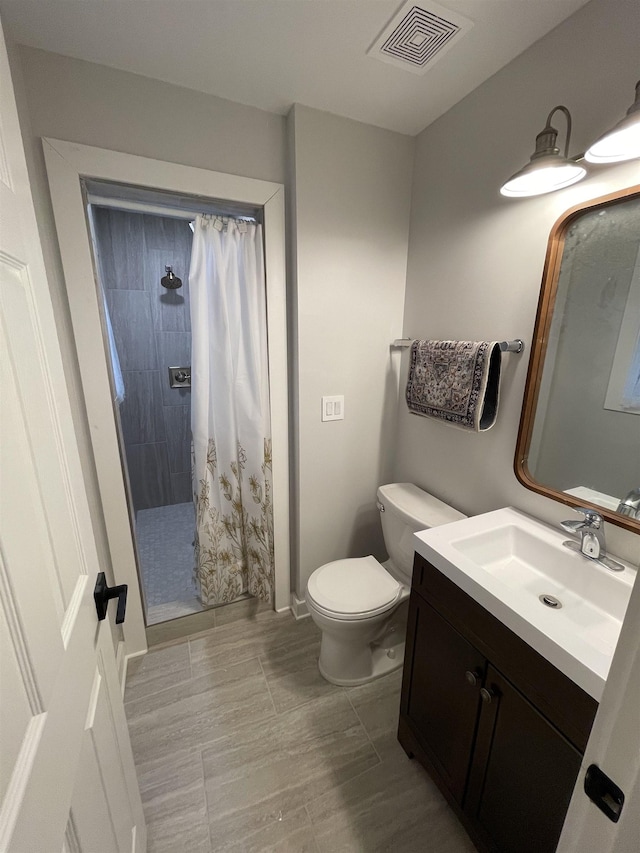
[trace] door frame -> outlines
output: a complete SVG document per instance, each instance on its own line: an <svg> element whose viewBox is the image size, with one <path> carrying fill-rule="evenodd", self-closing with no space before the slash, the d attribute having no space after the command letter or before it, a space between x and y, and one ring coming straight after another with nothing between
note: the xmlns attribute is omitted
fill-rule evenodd
<svg viewBox="0 0 640 853"><path fill-rule="evenodd" d="M134 540L125 485L126 470L120 444L105 342L103 336L100 302L81 180L91 178L177 193L243 203L264 209L265 259L273 466L273 497L275 569L275 609L280 612L290 608L290 549L288 389L284 185L43 137L43 147L65 279L105 523L116 583L140 590ZM124 657L132 657L147 650L141 595L131 596L124 628Z"/></svg>

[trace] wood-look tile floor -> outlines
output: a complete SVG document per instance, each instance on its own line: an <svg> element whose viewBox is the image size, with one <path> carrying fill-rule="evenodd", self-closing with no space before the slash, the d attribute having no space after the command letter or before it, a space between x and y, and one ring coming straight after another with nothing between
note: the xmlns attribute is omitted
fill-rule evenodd
<svg viewBox="0 0 640 853"><path fill-rule="evenodd" d="M297 623L290 615L264 610L249 618L233 621L150 650L146 656L130 666L125 697L126 708L148 829L148 853L200 853L226 851L253 853L473 853L474 849L446 802L419 764L408 759L396 739L401 674L395 673L364 686L345 689L328 684L318 673L319 631L309 618Z"/></svg>

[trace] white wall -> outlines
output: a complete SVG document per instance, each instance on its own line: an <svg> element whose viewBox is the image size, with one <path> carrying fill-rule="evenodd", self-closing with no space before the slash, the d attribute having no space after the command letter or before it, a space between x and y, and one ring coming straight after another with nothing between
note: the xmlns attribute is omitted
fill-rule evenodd
<svg viewBox="0 0 640 853"><path fill-rule="evenodd" d="M302 597L310 572L327 561L370 553L384 555L378 512L375 507L377 485L391 478L391 452L395 439L399 354L390 351L390 342L401 333L406 268L413 142L412 138L297 105L289 116L292 151L292 208L295 212L294 278L297 295L294 322L297 332L294 356L296 362L298 393L294 404L297 435L299 509L298 528L299 573L295 589ZM337 394L345 395L345 419L321 423L321 396Z"/></svg>
<svg viewBox="0 0 640 853"><path fill-rule="evenodd" d="M408 414L405 404L400 405L395 478L411 480L467 513L474 514L510 504L552 523L572 515L566 507L523 488L514 477L513 461L530 347L548 234L555 221L567 209L581 200L640 182L639 162L593 170L593 177L572 188L547 196L515 201L501 198L498 189L506 178L527 162L549 110L557 104L567 104L574 116L572 154L583 149L622 116L632 101L638 73L638 35L640 31L640 4L635 0L594 0L478 88L417 138L404 330L412 338L495 340L523 337L528 347L524 356L505 355L499 415L496 426L486 434L468 434L441 423ZM638 537L607 524L610 549L637 563L639 554Z"/></svg>

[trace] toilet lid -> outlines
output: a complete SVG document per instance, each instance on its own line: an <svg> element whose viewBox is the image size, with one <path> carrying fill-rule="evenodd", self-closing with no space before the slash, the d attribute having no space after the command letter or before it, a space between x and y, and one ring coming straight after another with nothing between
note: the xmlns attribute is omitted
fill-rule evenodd
<svg viewBox="0 0 640 853"><path fill-rule="evenodd" d="M373 615L389 608L396 602L403 588L372 555L367 557L339 560L323 565L313 572L308 582L307 591L312 600L325 611L346 616Z"/></svg>

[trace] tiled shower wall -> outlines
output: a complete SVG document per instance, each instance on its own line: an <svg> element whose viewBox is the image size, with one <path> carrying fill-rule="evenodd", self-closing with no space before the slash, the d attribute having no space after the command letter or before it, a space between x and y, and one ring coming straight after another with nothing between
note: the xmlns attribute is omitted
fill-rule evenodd
<svg viewBox="0 0 640 853"><path fill-rule="evenodd" d="M108 306L125 386L125 399L120 408L120 413L134 508L138 510L192 501L190 451L190 390L169 388L168 367L189 365L191 349L188 273L193 235L187 221L93 207L100 273ZM170 265L183 282L182 289L168 291L159 282L165 274L165 265Z"/></svg>

